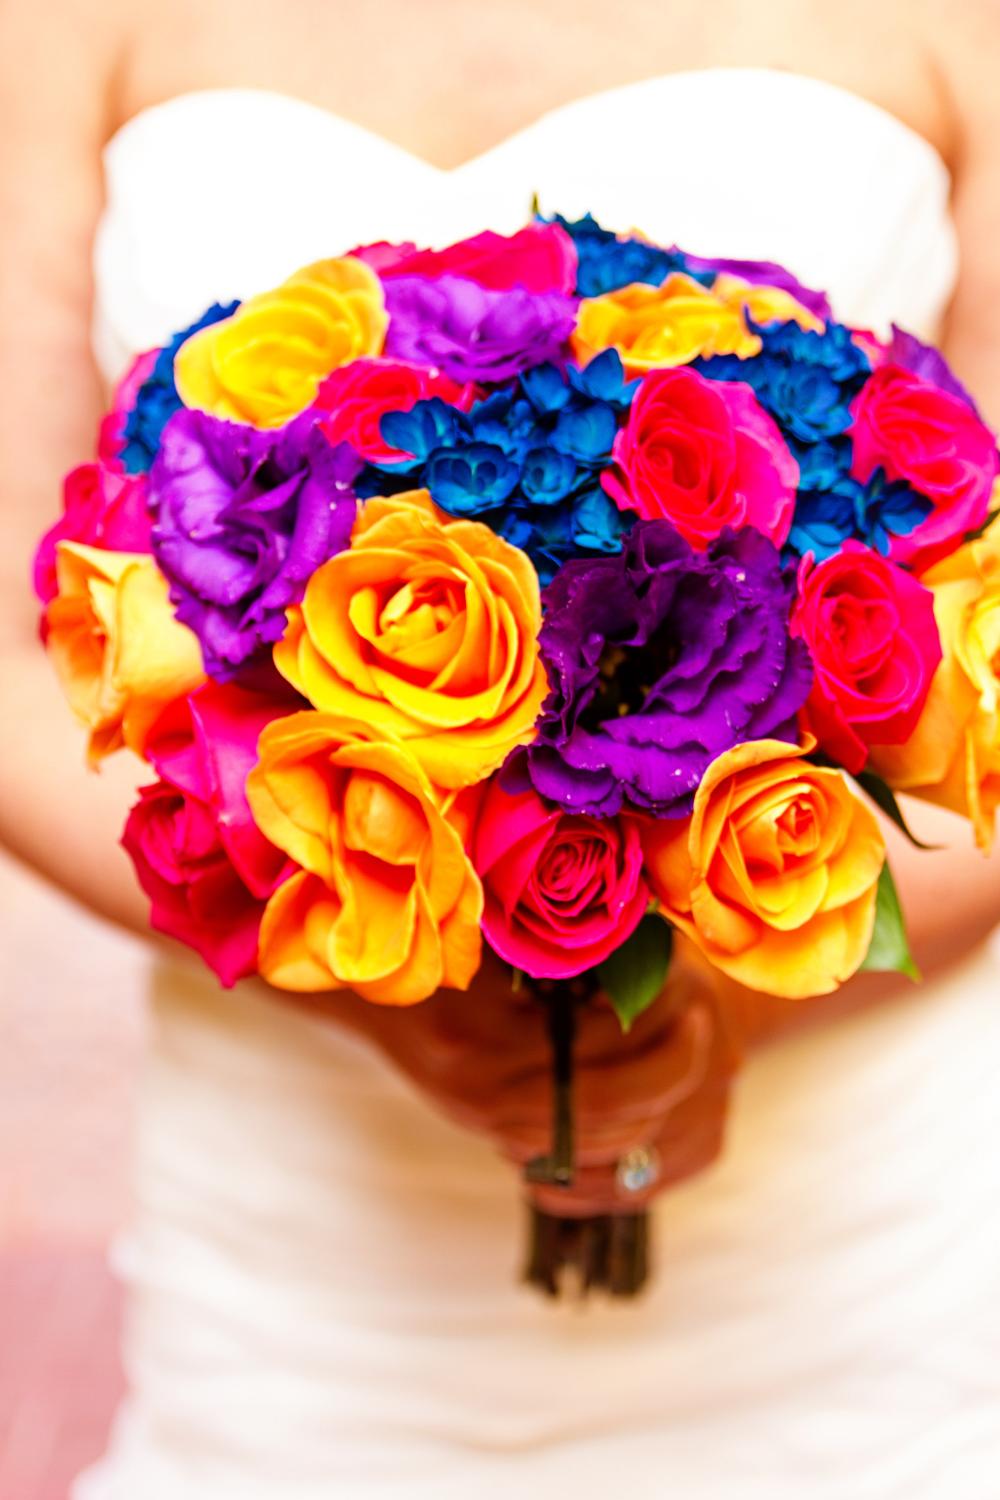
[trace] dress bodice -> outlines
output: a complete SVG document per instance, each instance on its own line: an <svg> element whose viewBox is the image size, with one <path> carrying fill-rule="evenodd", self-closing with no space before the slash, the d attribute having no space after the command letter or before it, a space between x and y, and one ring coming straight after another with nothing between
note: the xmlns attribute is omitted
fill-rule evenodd
<svg viewBox="0 0 1000 1500"><path fill-rule="evenodd" d="M994 1496L999 1443L995 1399L1000 1218L983 1189L981 1145L1000 1131L1000 1028L994 959L979 952L945 986L762 1056L740 1083L722 1164L660 1201L655 1282L640 1306L551 1307L513 1281L521 1229L516 1181L489 1146L437 1116L373 1051L245 984L226 995L187 957L157 967L151 1048L142 1090L135 1223L118 1256L131 1293L126 1354L131 1387L108 1458L77 1485L76 1500L404 1500L550 1495L599 1500L623 1485L636 1500L677 1492L693 1500L834 1500ZM303 263L379 237L440 244L485 227L516 229L536 191L544 210L596 217L701 254L776 259L829 295L844 320L883 331L891 320L933 336L954 285L956 251L946 167L928 143L882 109L817 80L754 69L687 73L613 90L557 110L454 172L443 172L327 111L257 89L194 92L142 112L106 148L108 203L96 244L95 346L107 377L218 300L263 290Z"/></svg>
<svg viewBox="0 0 1000 1500"><path fill-rule="evenodd" d="M713 69L665 76L603 92L559 108L459 168L446 172L333 113L284 95L250 88L193 91L142 112L119 130L106 149L107 205L95 245L95 345L107 377L115 376L131 353L164 341L213 302L265 290L300 265L382 237L441 245L488 226L508 233L527 221L534 192L544 211L579 216L589 210L613 229L639 228L653 239L700 254L778 260L809 284L825 289L843 320L880 331L894 320L925 336L933 335L953 287L957 247L949 209L950 174L929 142L887 112L838 86L768 69Z"/></svg>

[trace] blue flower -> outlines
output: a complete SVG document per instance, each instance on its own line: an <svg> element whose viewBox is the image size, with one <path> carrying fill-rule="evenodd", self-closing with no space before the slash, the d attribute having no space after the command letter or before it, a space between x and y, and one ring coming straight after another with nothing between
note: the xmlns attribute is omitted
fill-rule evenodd
<svg viewBox="0 0 1000 1500"><path fill-rule="evenodd" d="M908 536L933 510L932 501L914 490L905 481L889 481L881 468L877 468L866 483L859 487L861 492L856 503L857 533L875 550L885 556L889 555L891 536Z"/></svg>
<svg viewBox="0 0 1000 1500"><path fill-rule="evenodd" d="M463 412L435 398L418 403L408 412L386 414L379 429L388 444L401 450L399 460L370 464L355 484L360 497L423 486L449 515L478 518L531 556L544 583L567 558L617 551L632 519L614 505L599 484L600 473L610 462L613 443L639 382L626 382L619 355L608 349L582 369L571 364L565 371L552 363L534 368Z"/></svg>
<svg viewBox="0 0 1000 1500"><path fill-rule="evenodd" d="M215 303L194 323L174 336L158 355L151 373L138 391L134 407L128 415L124 430L125 442L120 456L126 472L134 474L148 472L159 449L162 431L168 420L182 405L174 381L174 361L177 351L190 335L230 316L239 305L238 301L223 305Z"/></svg>
<svg viewBox="0 0 1000 1500"><path fill-rule="evenodd" d="M641 383L641 377L629 381L625 380L621 359L616 350L610 348L597 355L585 366L568 365L566 373L570 388L585 398L604 403L619 413L626 411Z"/></svg>
<svg viewBox="0 0 1000 1500"><path fill-rule="evenodd" d="M521 389L536 412L543 416L561 410L571 398L573 392L556 364L544 364L524 373L520 382Z"/></svg>
<svg viewBox="0 0 1000 1500"><path fill-rule="evenodd" d="M510 389L494 393L474 405L468 416L467 427L478 441L492 443L512 455L520 455L530 448L545 444L551 423L527 400Z"/></svg>
<svg viewBox="0 0 1000 1500"><path fill-rule="evenodd" d="M673 270L692 274L683 253L675 249L664 249L637 238L620 237L605 229L589 213L579 220L570 221L558 214L544 221L558 223L573 238L578 258L576 293L584 298L598 296L636 282L659 286ZM714 272L696 272L696 279L708 283L714 278Z"/></svg>
<svg viewBox="0 0 1000 1500"><path fill-rule="evenodd" d="M441 508L456 516L474 516L502 505L511 495L521 479L521 467L499 448L486 443L472 442L452 448L438 448L429 457L423 473L423 483Z"/></svg>
<svg viewBox="0 0 1000 1500"><path fill-rule="evenodd" d="M411 410L388 412L381 418L380 434L387 443L412 457L395 461L393 467L396 473L407 474L419 469L439 447L452 447L464 429L461 412L438 397L417 402Z"/></svg>
<svg viewBox="0 0 1000 1500"><path fill-rule="evenodd" d="M592 483L560 504L549 507L525 507L516 504L504 514L497 529L506 540L525 551L532 557L540 582L544 586L551 582L563 563L573 558L617 553L633 520L616 507L599 484Z"/></svg>
<svg viewBox="0 0 1000 1500"><path fill-rule="evenodd" d="M551 434L550 441L553 448L585 464L600 465L608 462L618 425L614 408L602 402L593 402L587 406L577 405L564 409L559 415Z"/></svg>
<svg viewBox="0 0 1000 1500"><path fill-rule="evenodd" d="M818 562L840 551L845 539L858 539L883 555L889 554L891 535L907 535L930 513L932 503L902 481L888 482L882 469L877 469L865 485L850 476L851 444L846 437L810 445L791 445L800 466L800 480L792 526L786 545L786 557L811 553Z"/></svg>
<svg viewBox="0 0 1000 1500"><path fill-rule="evenodd" d="M524 458L520 475L520 482L524 496L534 504L548 506L566 499L576 489L579 478L579 467L572 457L549 448L540 447L529 450Z"/></svg>
<svg viewBox="0 0 1000 1500"><path fill-rule="evenodd" d="M805 331L793 322L760 326L750 323L763 342L759 355L744 361L730 355L698 361L697 368L707 378L744 381L751 386L764 408L772 415L786 437L804 442L815 442L843 434L850 425L850 403L872 370L866 354L853 342L849 328L830 322L823 332Z"/></svg>

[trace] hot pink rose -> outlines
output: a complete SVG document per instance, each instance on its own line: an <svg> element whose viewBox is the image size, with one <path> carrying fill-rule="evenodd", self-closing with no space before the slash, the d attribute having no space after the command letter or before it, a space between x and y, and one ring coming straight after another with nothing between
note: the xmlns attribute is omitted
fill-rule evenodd
<svg viewBox="0 0 1000 1500"><path fill-rule="evenodd" d="M419 251L415 242L400 242L378 241L367 244L356 246L348 252L350 257L361 261L367 265L378 275L388 274L405 260Z"/></svg>
<svg viewBox="0 0 1000 1500"><path fill-rule="evenodd" d="M799 576L799 596L791 629L807 642L814 666L813 688L802 713L802 726L813 733L825 751L852 773L863 769L872 745L902 744L910 737L925 703L942 652L934 614L932 594L909 573L858 542L849 539L839 553L813 567L804 562Z"/></svg>
<svg viewBox="0 0 1000 1500"><path fill-rule="evenodd" d="M485 903L482 925L484 936L501 958L533 977L560 978L577 975L602 961L632 933L648 906L649 894L642 875L642 854L637 825L629 819L609 820L570 814L549 807L532 791L509 795L493 781L483 800L473 844L473 862L483 882Z"/></svg>
<svg viewBox="0 0 1000 1500"><path fill-rule="evenodd" d="M125 428L128 417L134 408L139 390L152 373L160 352L158 347L138 355L115 387L112 395L111 408L100 424L98 444L98 458L107 468L118 471L122 470L120 455L125 443Z"/></svg>
<svg viewBox="0 0 1000 1500"><path fill-rule="evenodd" d="M933 503L934 509L910 535L892 538L892 557L919 570L956 547L965 533L980 526L987 516L991 490L1000 466L995 438L966 401L895 363L876 369L852 403L853 476L865 482L877 467L882 467L890 480L904 480Z"/></svg>
<svg viewBox="0 0 1000 1500"><path fill-rule="evenodd" d="M474 387L460 385L435 370L400 360L373 357L360 359L335 370L320 386L315 404L317 409L328 414L318 425L333 445L346 441L362 458L372 462L391 461L400 457L399 451L388 446L381 437L379 427L382 418L387 412L409 411L417 401L436 396L449 403L467 409L475 395Z"/></svg>
<svg viewBox="0 0 1000 1500"><path fill-rule="evenodd" d="M558 291L569 294L575 289L577 254L571 237L560 225L533 222L509 237L488 230L440 250L416 250L411 247L378 245L363 247L360 254L385 279L398 275L417 275L433 278L446 274L464 277L490 290L508 290L517 286L538 293Z"/></svg>
<svg viewBox="0 0 1000 1500"><path fill-rule="evenodd" d="M290 868L285 856L265 839L252 820L245 793L245 778L257 759L257 740L264 726L292 709L290 703L248 692L236 686L209 683L172 707L157 726L146 750L160 781L143 789L127 820L122 842L133 861L139 881L152 903L151 922L154 929L190 945L208 963L227 987L256 970L258 930L266 902Z"/></svg>
<svg viewBox="0 0 1000 1500"><path fill-rule="evenodd" d="M47 603L57 592L55 568L56 544L64 539L109 550L150 553L150 516L147 504L147 481L145 475L128 475L96 462L79 466L68 473L63 482L64 514L42 538L34 559L34 588L40 600Z"/></svg>
<svg viewBox="0 0 1000 1500"><path fill-rule="evenodd" d="M616 436L613 449L614 467L601 475L604 488L621 509L637 511L641 518L667 518L693 547L703 548L727 526L755 528L779 546L788 538L800 471L776 425L745 383L709 380L687 367L656 369L646 375L632 403L628 421Z"/></svg>

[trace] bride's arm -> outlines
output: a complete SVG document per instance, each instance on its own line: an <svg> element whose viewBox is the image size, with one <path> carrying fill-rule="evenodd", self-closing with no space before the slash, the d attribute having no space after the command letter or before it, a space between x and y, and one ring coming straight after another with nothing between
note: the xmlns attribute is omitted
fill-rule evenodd
<svg viewBox="0 0 1000 1500"><path fill-rule="evenodd" d="M83 733L75 733L37 636L37 608L30 589L30 562L39 535L58 513L61 474L91 454L102 400L88 346L91 242L101 200L100 146L106 134L113 52L113 7L68 3L40 6L0 0L0 92L4 148L0 155L0 684L0 842L80 899L118 920L145 927L143 905L118 839L141 768L128 756L113 757L98 777L83 769Z"/></svg>
<svg viewBox="0 0 1000 1500"><path fill-rule="evenodd" d="M929 8L933 25L929 39L953 117L954 214L959 237L960 275L945 333L944 352L994 427L1000 426L1000 94L996 79L996 59L1000 50L1000 9L974 0L946 8L935 1ZM968 824L939 809L923 806L913 809L913 823L926 841L944 846L939 852L923 853L894 836L889 849L908 917L915 954L927 975L958 958L1000 922L1000 856L985 858L974 848Z"/></svg>
<svg viewBox="0 0 1000 1500"><path fill-rule="evenodd" d="M934 47L955 120L953 159L954 184L953 203L960 248L960 275L945 334L944 349L960 377L968 384L992 425L1000 427L1000 91L997 87L996 62L1000 47L1000 8L974 0L966 0L949 20L939 15Z"/></svg>
<svg viewBox="0 0 1000 1500"><path fill-rule="evenodd" d="M972 0L945 8L940 0L927 0L914 15L921 14L944 98L949 101L952 118L950 163L954 181L953 207L959 240L960 274L943 341L944 352L994 427L1000 426L1000 92L996 85L996 58L1000 50L1000 9ZM914 954L926 979L958 961L1000 924L1000 848L986 858L974 846L969 823L942 809L903 798L909 824L922 840L941 847L928 852L915 849L892 827L886 824L890 861L900 893ZM805 1006L744 994L748 1038L764 1037L799 1024L821 1021L903 990L910 982L895 975L865 975L853 980L834 996Z"/></svg>

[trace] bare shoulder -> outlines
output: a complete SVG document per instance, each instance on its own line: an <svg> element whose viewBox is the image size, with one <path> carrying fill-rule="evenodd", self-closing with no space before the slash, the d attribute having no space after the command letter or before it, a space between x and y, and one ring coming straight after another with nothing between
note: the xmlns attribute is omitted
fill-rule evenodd
<svg viewBox="0 0 1000 1500"><path fill-rule="evenodd" d="M96 116L103 110L125 33L126 7L122 0L45 0L44 5L31 0L0 0L0 89L6 126L29 120L42 129L55 130L67 115L79 120L84 112Z"/></svg>
<svg viewBox="0 0 1000 1500"><path fill-rule="evenodd" d="M995 85L998 51L1000 47L1000 0L918 0L914 13L918 17L921 33L928 53L941 69L956 98L958 107L971 105L975 108L1000 108L1000 94ZM990 87L984 89L980 84L988 78ZM967 88L972 97L961 97Z"/></svg>

